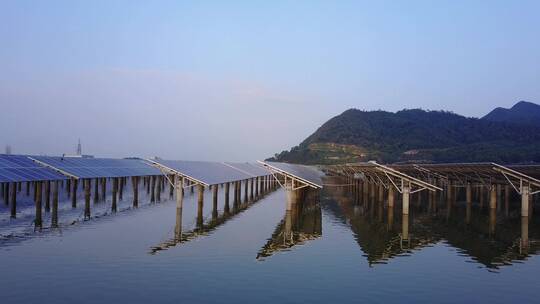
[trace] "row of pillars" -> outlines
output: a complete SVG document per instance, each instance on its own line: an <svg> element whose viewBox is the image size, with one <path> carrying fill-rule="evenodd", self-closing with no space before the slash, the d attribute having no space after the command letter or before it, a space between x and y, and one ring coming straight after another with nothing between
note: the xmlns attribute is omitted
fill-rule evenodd
<svg viewBox="0 0 540 304"><path fill-rule="evenodd" d="M259 199L277 187L277 181L271 176L264 176L262 177L256 177L241 181L230 182L212 185L208 188L212 191L212 201L213 205L212 212L212 217L217 219L218 199L218 191L219 187L224 188L224 214L230 214L230 192L233 191L233 213L239 208L240 204L245 203L252 202ZM196 224L198 228L203 226L203 216L204 196L205 186L200 184L195 184L183 181L183 177L176 177L174 184L174 188L176 192L176 208L177 222L175 228L175 238L180 239L182 231L182 216L184 193L184 183L188 186L192 192L195 187L197 188L197 202L198 204ZM242 192L242 184L244 187Z"/></svg>

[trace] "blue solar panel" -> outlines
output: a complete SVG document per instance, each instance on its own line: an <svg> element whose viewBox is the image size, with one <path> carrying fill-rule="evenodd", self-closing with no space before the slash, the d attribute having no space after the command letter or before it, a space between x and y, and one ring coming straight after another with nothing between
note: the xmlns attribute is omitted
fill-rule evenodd
<svg viewBox="0 0 540 304"><path fill-rule="evenodd" d="M22 155L0 155L0 182L13 182L36 181L59 180L66 179L66 176L46 167L38 164L26 156Z"/></svg>
<svg viewBox="0 0 540 304"><path fill-rule="evenodd" d="M188 177L190 177L206 185L212 185L248 179L254 177L253 175L243 172L225 163L198 161L187 161L165 160L152 160L161 165Z"/></svg>
<svg viewBox="0 0 540 304"><path fill-rule="evenodd" d="M138 159L122 159L100 158L70 157L61 157L37 156L34 159L47 165L79 178L99 178L122 177L159 175L163 174L159 170L142 160Z"/></svg>
<svg viewBox="0 0 540 304"><path fill-rule="evenodd" d="M226 164L242 172L252 176L253 177L257 177L269 175L271 173L266 169L261 166L261 165L253 163L239 163L227 162L224 164Z"/></svg>
<svg viewBox="0 0 540 304"><path fill-rule="evenodd" d="M323 175L323 173L314 167L302 165L290 164L288 163L270 162L267 161L262 163L267 165L272 168L305 181L318 187L322 188L323 183L321 178Z"/></svg>

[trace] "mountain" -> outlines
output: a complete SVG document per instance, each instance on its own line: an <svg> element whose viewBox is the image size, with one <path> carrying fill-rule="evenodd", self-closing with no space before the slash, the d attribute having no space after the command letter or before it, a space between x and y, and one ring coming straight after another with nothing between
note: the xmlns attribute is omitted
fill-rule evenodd
<svg viewBox="0 0 540 304"><path fill-rule="evenodd" d="M510 109L502 108L497 108L492 111L481 119L485 120L521 124L526 125L524 124L540 126L540 105L529 102L524 101L520 101L511 108Z"/></svg>
<svg viewBox="0 0 540 304"><path fill-rule="evenodd" d="M363 111L355 109L350 109L326 122L314 133L307 138L298 146L294 147L289 151L284 151L267 160L309 164L331 164L375 160L386 163L403 162L474 162L489 161L505 163L540 162L540 126L526 125L495 121L488 119L469 118L446 111L427 111L419 109L405 110L394 113L382 111Z"/></svg>

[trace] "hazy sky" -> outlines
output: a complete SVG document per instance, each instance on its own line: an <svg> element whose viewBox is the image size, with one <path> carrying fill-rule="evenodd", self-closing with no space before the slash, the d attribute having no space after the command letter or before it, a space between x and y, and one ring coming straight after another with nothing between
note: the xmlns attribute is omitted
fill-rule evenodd
<svg viewBox="0 0 540 304"><path fill-rule="evenodd" d="M540 1L198 1L47 1L1 0L0 8L0 145L11 144L15 153L48 154L74 153L78 137L83 141L83 152L100 156L159 156L175 159L223 160L239 161L261 159L299 143L325 121L351 107L369 110L379 109L394 111L404 108L446 109L468 116L482 116L497 106L509 107L520 99L540 103Z"/></svg>

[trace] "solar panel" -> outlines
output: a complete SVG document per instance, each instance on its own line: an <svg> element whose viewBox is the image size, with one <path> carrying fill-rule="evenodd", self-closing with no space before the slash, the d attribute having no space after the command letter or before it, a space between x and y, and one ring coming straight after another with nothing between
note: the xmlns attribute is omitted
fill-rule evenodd
<svg viewBox="0 0 540 304"><path fill-rule="evenodd" d="M248 179L254 177L251 175L243 172L224 163L215 162L195 161L162 160L152 160L160 165L168 168L181 174L194 179L206 185L212 185Z"/></svg>
<svg viewBox="0 0 540 304"><path fill-rule="evenodd" d="M26 156L22 155L0 155L0 182L14 182L37 181L64 180L65 176L53 170L38 164Z"/></svg>
<svg viewBox="0 0 540 304"><path fill-rule="evenodd" d="M276 162L271 162L265 161L267 162L260 162L272 168L300 179L312 184L318 187L322 188L323 184L321 177L322 177L323 173L313 167L309 166L293 164Z"/></svg>
<svg viewBox="0 0 540 304"><path fill-rule="evenodd" d="M269 175L271 173L266 169L261 166L261 165L253 163L239 163L227 162L224 164L226 164L242 172L252 176L253 177L257 177Z"/></svg>
<svg viewBox="0 0 540 304"><path fill-rule="evenodd" d="M72 157L62 157L36 156L31 157L42 163L78 178L100 178L123 177L140 176L159 175L163 174L158 169L139 159L125 159Z"/></svg>

